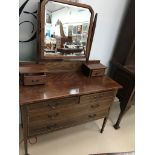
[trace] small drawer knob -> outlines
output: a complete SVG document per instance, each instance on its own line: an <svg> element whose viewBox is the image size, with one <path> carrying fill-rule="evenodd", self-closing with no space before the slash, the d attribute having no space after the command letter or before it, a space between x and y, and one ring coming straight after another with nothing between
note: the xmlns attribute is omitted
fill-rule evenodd
<svg viewBox="0 0 155 155"><path fill-rule="evenodd" d="M39 80L32 80L32 82L39 82Z"/></svg>
<svg viewBox="0 0 155 155"><path fill-rule="evenodd" d="M97 97L98 96L94 96L95 100Z"/></svg>
<svg viewBox="0 0 155 155"><path fill-rule="evenodd" d="M51 107L53 110L57 108L54 106Z"/></svg>
<svg viewBox="0 0 155 155"><path fill-rule="evenodd" d="M96 108L100 106L101 105L97 104L95 105L91 105L91 108Z"/></svg>
<svg viewBox="0 0 155 155"><path fill-rule="evenodd" d="M52 114L51 116L49 113L48 118L52 118Z"/></svg>
<svg viewBox="0 0 155 155"><path fill-rule="evenodd" d="M56 113L55 116L59 116L59 113Z"/></svg>
<svg viewBox="0 0 155 155"><path fill-rule="evenodd" d="M47 128L48 129L50 130L51 129L55 127L56 127L57 124L52 124L54 125L48 125Z"/></svg>
<svg viewBox="0 0 155 155"><path fill-rule="evenodd" d="M56 114L49 114L48 117L49 118L55 117L59 116L59 113L54 113Z"/></svg>
<svg viewBox="0 0 155 155"><path fill-rule="evenodd" d="M96 117L96 114L92 114L94 115L88 115L89 118L93 118Z"/></svg>

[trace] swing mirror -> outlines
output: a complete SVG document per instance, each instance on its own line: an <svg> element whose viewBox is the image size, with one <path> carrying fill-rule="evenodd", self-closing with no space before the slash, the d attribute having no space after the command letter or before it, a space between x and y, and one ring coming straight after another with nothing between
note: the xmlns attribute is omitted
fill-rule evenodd
<svg viewBox="0 0 155 155"><path fill-rule="evenodd" d="M41 59L71 59L86 58L88 54L90 45L91 43L91 31L93 24L94 13L91 7L87 5L73 2L69 2L62 0L43 0L41 4L40 18L41 23L41 27L40 31L41 35L40 39L41 41L40 48L41 54L40 52Z"/></svg>

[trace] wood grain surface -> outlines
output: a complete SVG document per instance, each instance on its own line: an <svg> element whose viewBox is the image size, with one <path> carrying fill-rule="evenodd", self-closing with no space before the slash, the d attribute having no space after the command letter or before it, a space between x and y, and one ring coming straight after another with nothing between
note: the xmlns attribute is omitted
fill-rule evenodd
<svg viewBox="0 0 155 155"><path fill-rule="evenodd" d="M39 101L43 101L52 99L56 99L66 97L68 97L80 95L92 93L104 91L116 90L123 87L120 85L106 76L102 77L95 77L91 78L91 79L85 76L80 72L78 72L74 73L70 72L68 73L58 73L52 74L47 77L47 81L45 85L27 86L20 86L20 94L19 92L20 98L19 97L20 103L20 105L34 103Z"/></svg>

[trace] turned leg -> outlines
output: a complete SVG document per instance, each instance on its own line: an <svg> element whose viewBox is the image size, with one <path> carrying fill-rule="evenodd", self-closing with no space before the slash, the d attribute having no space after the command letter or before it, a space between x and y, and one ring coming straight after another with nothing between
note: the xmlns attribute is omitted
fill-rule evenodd
<svg viewBox="0 0 155 155"><path fill-rule="evenodd" d="M21 112L21 108L20 110L20 112L21 116L20 114L21 122L21 126L23 129L23 120Z"/></svg>
<svg viewBox="0 0 155 155"><path fill-rule="evenodd" d="M118 119L116 123L113 127L116 129L119 129L120 127L120 123L124 114L125 113L121 111L119 115Z"/></svg>
<svg viewBox="0 0 155 155"><path fill-rule="evenodd" d="M24 138L24 143L25 155L29 155L28 152L27 142L27 138Z"/></svg>
<svg viewBox="0 0 155 155"><path fill-rule="evenodd" d="M102 127L100 133L103 133L106 123L108 119L108 117L105 117L103 122Z"/></svg>
<svg viewBox="0 0 155 155"><path fill-rule="evenodd" d="M24 124L23 122L23 133L24 141L24 145L25 155L29 155L28 152L28 144L27 139L28 141L27 136L27 129Z"/></svg>
<svg viewBox="0 0 155 155"><path fill-rule="evenodd" d="M28 152L28 145L27 141L28 135L27 120L27 113L26 108L24 105L22 108L22 117L23 131L24 145L25 155L29 155Z"/></svg>

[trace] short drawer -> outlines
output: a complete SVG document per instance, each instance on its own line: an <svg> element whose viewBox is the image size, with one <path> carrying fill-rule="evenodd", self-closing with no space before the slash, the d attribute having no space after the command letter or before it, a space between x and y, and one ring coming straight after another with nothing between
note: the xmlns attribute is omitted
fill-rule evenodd
<svg viewBox="0 0 155 155"><path fill-rule="evenodd" d="M59 109L59 110L67 107L70 105L73 105L78 103L79 99L79 98L75 96L76 97L71 97L60 99L51 100L37 103L28 105L27 110L28 108L28 112L36 112L49 111Z"/></svg>
<svg viewBox="0 0 155 155"><path fill-rule="evenodd" d="M99 102L103 103L101 102L108 100L113 101L115 95L115 91L109 91L107 92L103 92L97 93L86 95L81 96L80 98L80 102L81 104L88 103L101 103Z"/></svg>

